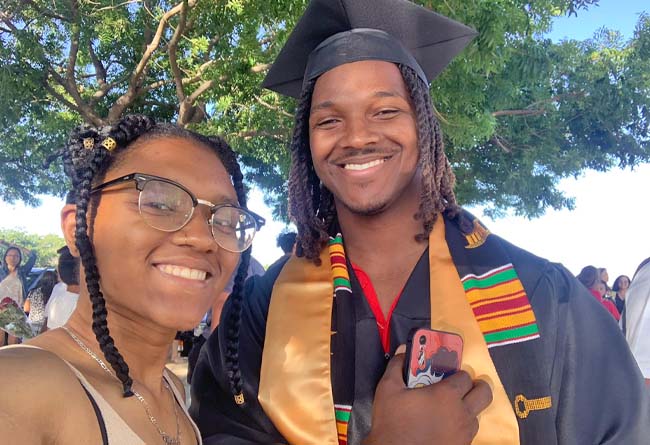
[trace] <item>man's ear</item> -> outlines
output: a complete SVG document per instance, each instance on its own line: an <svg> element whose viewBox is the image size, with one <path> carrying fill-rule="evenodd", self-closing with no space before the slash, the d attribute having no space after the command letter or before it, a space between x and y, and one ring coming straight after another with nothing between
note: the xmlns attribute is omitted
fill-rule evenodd
<svg viewBox="0 0 650 445"><path fill-rule="evenodd" d="M75 234L76 228L76 205L72 204L66 204L61 211L61 227L66 244L68 247L72 256L79 257L79 252L76 246L75 240L76 240Z"/></svg>

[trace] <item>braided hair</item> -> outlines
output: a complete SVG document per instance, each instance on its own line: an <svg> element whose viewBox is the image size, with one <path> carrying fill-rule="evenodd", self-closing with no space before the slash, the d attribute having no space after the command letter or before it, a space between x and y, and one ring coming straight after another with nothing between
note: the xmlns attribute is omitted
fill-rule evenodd
<svg viewBox="0 0 650 445"><path fill-rule="evenodd" d="M220 138L203 136L172 124L157 123L150 117L138 115L125 116L114 125L99 128L80 126L74 130L63 152L64 171L71 178L76 214L75 241L85 273L86 284L92 305L92 328L102 352L123 385L123 396L128 397L133 395L132 386L133 382L129 374L129 368L115 344L107 324L107 311L104 297L100 287L100 276L89 231L87 215L93 186L100 183L111 166L120 161L124 152L138 142L164 137L179 137L197 142L214 151L231 177L240 205L246 208L246 199L243 177L235 154L225 141ZM244 252L237 272L232 297L240 306L242 297L243 281L246 276L251 248ZM237 326L237 334L232 340L236 345L238 336L239 314L235 314L232 324Z"/></svg>
<svg viewBox="0 0 650 445"><path fill-rule="evenodd" d="M309 141L309 115L312 97L316 80L305 82L297 108L294 130L290 148L292 160L292 165L289 177L289 195L290 213L298 229L296 252L297 256L303 256L319 265L321 249L329 238L329 231L336 218L333 194L325 188L316 174L311 156ZM413 104L416 113L419 157L418 164L422 178L420 204L415 218L422 221L422 231L414 236L419 243L427 239L439 214L445 211L452 219L461 213L454 194L455 177L444 151L444 144L440 126L434 115L428 85L409 67L398 65Z"/></svg>

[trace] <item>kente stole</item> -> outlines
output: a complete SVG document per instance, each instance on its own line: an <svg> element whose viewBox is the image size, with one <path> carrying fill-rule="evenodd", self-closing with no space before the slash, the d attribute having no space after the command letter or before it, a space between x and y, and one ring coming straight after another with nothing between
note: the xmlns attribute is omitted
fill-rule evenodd
<svg viewBox="0 0 650 445"><path fill-rule="evenodd" d="M334 290L349 284L342 243L334 242L321 253L321 266L317 267L310 261L293 256L285 265L274 286L267 319L266 334L260 376L258 399L265 412L278 430L291 444L313 444L336 445L346 443L346 431L350 411L334 405L330 366L331 329ZM484 275L467 275L461 280L455 267L445 238L444 220L439 217L429 238L431 328L462 334L464 346L461 368L475 378L486 380L493 389L493 403L479 415L479 431L472 445L519 445L519 431L515 414L488 351L488 347L523 341L538 336L534 314L514 269L510 264Z"/></svg>

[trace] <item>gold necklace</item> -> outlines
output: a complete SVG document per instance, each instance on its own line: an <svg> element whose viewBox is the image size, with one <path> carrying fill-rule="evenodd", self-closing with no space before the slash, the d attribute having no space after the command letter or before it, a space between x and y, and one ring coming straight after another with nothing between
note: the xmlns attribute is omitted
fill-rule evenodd
<svg viewBox="0 0 650 445"><path fill-rule="evenodd" d="M151 413L149 405L144 398L137 391L132 388L132 391L137 400L141 403L150 421L154 426L161 437L165 445L181 445L181 433L177 410L177 403L171 389L165 379L163 377L163 386L169 391L172 401L176 425L176 437L173 437L162 430L156 418ZM82 340L73 333L70 329L65 326L62 326L63 330L73 339L78 346L99 364L102 369L117 380L120 381L117 377L99 357L89 348L85 344Z"/></svg>

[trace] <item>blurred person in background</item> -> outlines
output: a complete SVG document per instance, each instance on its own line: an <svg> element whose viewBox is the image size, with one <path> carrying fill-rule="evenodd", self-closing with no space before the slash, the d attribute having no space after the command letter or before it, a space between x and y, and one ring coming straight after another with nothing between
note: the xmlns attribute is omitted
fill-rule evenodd
<svg viewBox="0 0 650 445"><path fill-rule="evenodd" d="M599 268L598 268L600 279L605 285L606 289L606 292L603 298L609 299L613 301L614 299L615 294L614 293L609 285L609 277L607 269L603 267Z"/></svg>
<svg viewBox="0 0 650 445"><path fill-rule="evenodd" d="M650 387L650 304L648 304L650 297L650 256L640 264L633 278L626 295L626 304L623 323L626 339L645 379L646 385Z"/></svg>
<svg viewBox="0 0 650 445"><path fill-rule="evenodd" d="M72 256L68 247L66 246L58 250L59 257L57 270L61 281L55 286L45 309L47 320L46 325L46 329L54 329L63 326L67 321L75 309L79 295L79 259Z"/></svg>
<svg viewBox="0 0 650 445"><path fill-rule="evenodd" d="M277 246L281 248L285 255L291 255L295 250L296 232L287 232L285 233L281 233L277 238Z"/></svg>
<svg viewBox="0 0 650 445"><path fill-rule="evenodd" d="M600 270L593 266L586 266L580 272L577 277L582 284L589 289L592 294L601 304L617 321L620 319L620 315L613 302L608 299L604 298L607 288L606 283L601 280L601 275Z"/></svg>
<svg viewBox="0 0 650 445"><path fill-rule="evenodd" d="M8 246L7 247L3 256L2 266L0 269L0 299L7 297L11 298L19 307L23 307L27 291L26 278L34 265L37 257L35 253L24 247L22 249L29 257L26 263L22 266L22 253L21 249L0 239L0 245ZM3 333L0 337L0 346L18 343L18 339L10 335Z"/></svg>
<svg viewBox="0 0 650 445"><path fill-rule="evenodd" d="M28 320L35 335L41 333L45 325L47 316L45 308L51 296L53 290L58 280L57 273L53 271L45 271L35 287L29 291L24 306L24 310L28 315Z"/></svg>
<svg viewBox="0 0 650 445"><path fill-rule="evenodd" d="M625 307L625 300L628 289L631 281L629 277L625 275L621 275L616 278L613 284L612 290L614 293L614 302L620 315L622 314Z"/></svg>

